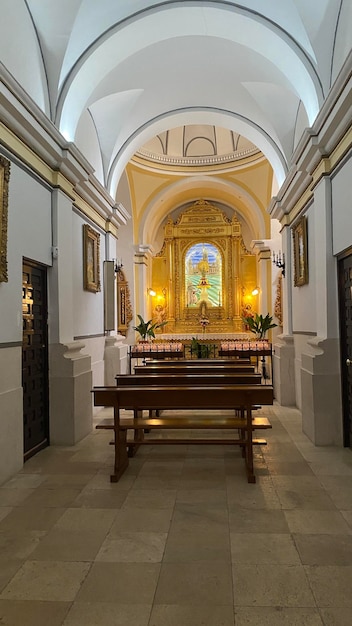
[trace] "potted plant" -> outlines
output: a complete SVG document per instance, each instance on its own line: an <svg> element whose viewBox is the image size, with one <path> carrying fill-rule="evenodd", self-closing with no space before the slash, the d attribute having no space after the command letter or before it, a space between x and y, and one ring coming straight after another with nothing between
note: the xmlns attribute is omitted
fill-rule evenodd
<svg viewBox="0 0 352 626"><path fill-rule="evenodd" d="M165 321L158 323L157 322L153 323L153 320L144 321L141 315L137 314L140 322L138 326L134 326L133 329L138 332L140 336L143 341L150 340L155 337L155 329L161 328L167 324L167 321Z"/></svg>
<svg viewBox="0 0 352 626"><path fill-rule="evenodd" d="M272 322L273 318L268 314L264 317L256 313L253 318L252 316L244 317L242 319L245 325L248 326L249 330L256 335L257 339L265 339L266 334L268 330L277 326L277 324Z"/></svg>

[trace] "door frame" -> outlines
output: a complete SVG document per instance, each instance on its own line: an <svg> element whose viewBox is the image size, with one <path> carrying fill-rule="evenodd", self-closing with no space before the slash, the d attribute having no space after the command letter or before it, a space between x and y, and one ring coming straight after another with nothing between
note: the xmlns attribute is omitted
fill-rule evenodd
<svg viewBox="0 0 352 626"><path fill-rule="evenodd" d="M44 353L43 364L43 372L45 383L45 406L46 410L45 431L45 439L29 451L25 452L25 443L23 440L23 457L25 462L41 450L50 445L50 419L49 410L50 406L49 399L49 356L48 333L48 277L47 272L48 266L34 260L23 257L22 260L22 273L23 273L25 265L43 272L44 284L43 288L45 296L45 309L46 319L45 328L43 328L43 336L44 340L43 345ZM22 355L23 353L23 338L22 340ZM23 280L22 282L22 289L23 287Z"/></svg>
<svg viewBox="0 0 352 626"><path fill-rule="evenodd" d="M342 263L347 257L352 256L352 246L337 256L338 288L339 312L340 344L341 381L342 395L343 423L343 445L346 447L351 447L352 443L351 430L350 405L348 387L348 372L346 362L348 356L346 348L346 330L344 322L344 312L345 306L344 289L342 267Z"/></svg>

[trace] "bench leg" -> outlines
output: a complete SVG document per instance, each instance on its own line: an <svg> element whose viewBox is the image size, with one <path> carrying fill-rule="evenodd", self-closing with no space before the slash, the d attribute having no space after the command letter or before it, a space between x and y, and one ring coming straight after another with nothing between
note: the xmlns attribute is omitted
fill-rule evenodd
<svg viewBox="0 0 352 626"><path fill-rule="evenodd" d="M127 452L127 434L126 430L121 430L119 427L119 413L118 408L114 407L114 448L115 452L114 469L114 473L110 477L110 482L117 482L128 466L129 462Z"/></svg>
<svg viewBox="0 0 352 626"><path fill-rule="evenodd" d="M254 472L253 449L253 439L252 418L252 414L251 405L247 405L247 427L245 451L245 457L247 476L248 483L256 483L256 478Z"/></svg>

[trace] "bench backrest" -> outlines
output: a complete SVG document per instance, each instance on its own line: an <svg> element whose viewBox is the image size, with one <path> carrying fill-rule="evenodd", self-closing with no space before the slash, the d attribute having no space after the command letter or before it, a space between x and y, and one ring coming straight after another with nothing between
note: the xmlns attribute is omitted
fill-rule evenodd
<svg viewBox="0 0 352 626"><path fill-rule="evenodd" d="M232 359L170 359L162 360L154 359L146 360L145 365L149 366L156 365L166 366L171 365L186 365L195 366L206 365L210 366L231 365L250 365L250 358L238 358Z"/></svg>
<svg viewBox="0 0 352 626"><path fill-rule="evenodd" d="M255 373L255 366L247 364L243 365L239 365L225 364L214 366L210 364L186 365L182 364L168 365L153 364L155 365L138 365L134 367L135 374L144 374L146 375L154 373L173 374L185 374L189 373L198 374L247 373Z"/></svg>
<svg viewBox="0 0 352 626"><path fill-rule="evenodd" d="M139 374L120 374L115 377L117 386L147 385L168 386L191 384L195 386L204 385L214 386L217 385L228 385L261 384L261 375L254 373L232 373L198 374L194 372L173 374L165 373L162 370L157 373Z"/></svg>
<svg viewBox="0 0 352 626"><path fill-rule="evenodd" d="M255 405L273 405L273 388L269 385L237 385L205 386L181 385L183 386L167 386L163 387L149 386L93 387L95 406L111 406L124 409L195 409L231 409L237 406L243 406L249 408Z"/></svg>

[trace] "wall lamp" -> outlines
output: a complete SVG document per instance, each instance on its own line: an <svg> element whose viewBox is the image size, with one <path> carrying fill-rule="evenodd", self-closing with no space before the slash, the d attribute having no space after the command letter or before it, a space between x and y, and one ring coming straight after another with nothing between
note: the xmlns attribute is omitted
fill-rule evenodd
<svg viewBox="0 0 352 626"><path fill-rule="evenodd" d="M273 254L272 260L273 262L278 268L282 270L282 276L285 277L285 256L283 252L281 256L281 252L280 250L276 256L274 251Z"/></svg>
<svg viewBox="0 0 352 626"><path fill-rule="evenodd" d="M251 295L254 296L258 295L259 293L259 289L257 286L256 288L252 290Z"/></svg>
<svg viewBox="0 0 352 626"><path fill-rule="evenodd" d="M114 263L114 270L116 274L123 268L122 258L121 260L117 259L112 259Z"/></svg>
<svg viewBox="0 0 352 626"><path fill-rule="evenodd" d="M149 296L153 297L157 295L156 294L155 290L151 289L152 288L148 288L147 292Z"/></svg>

